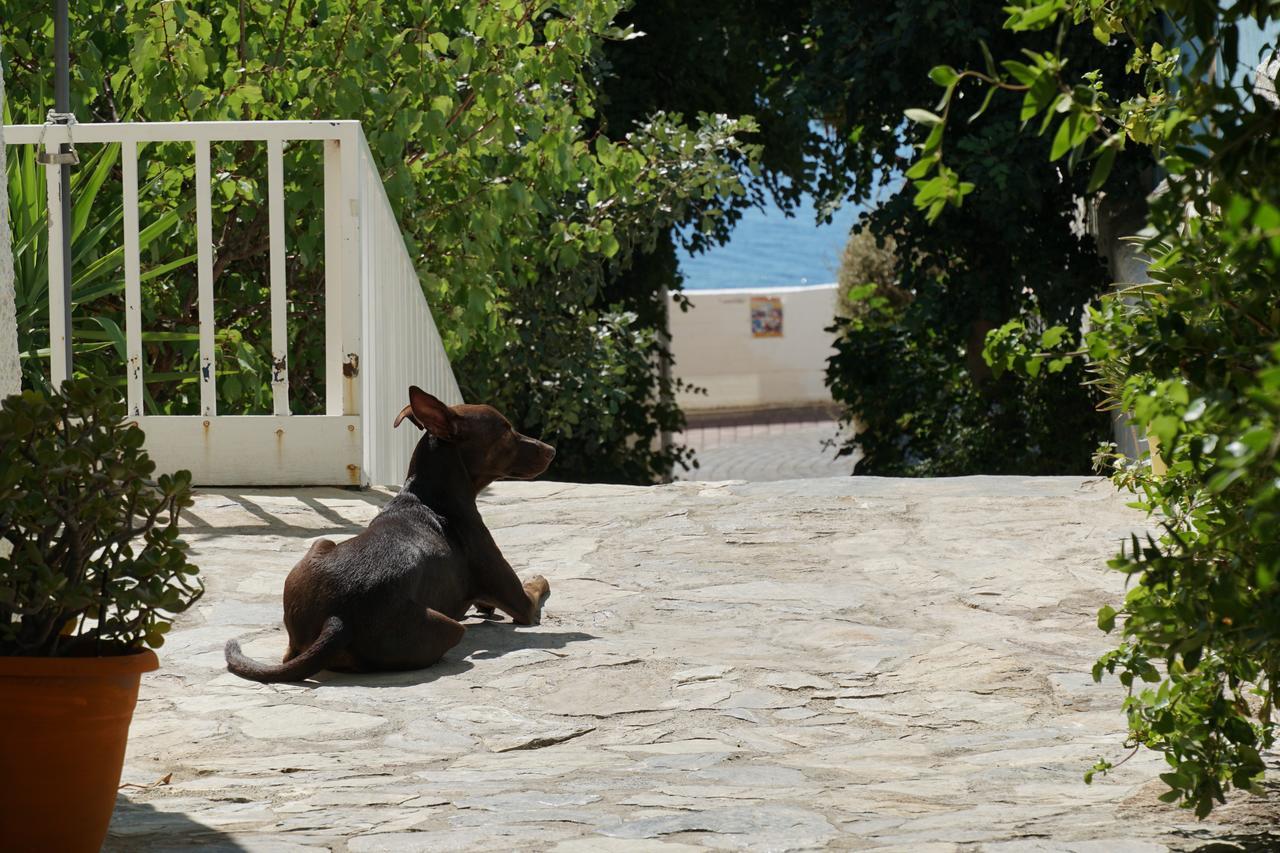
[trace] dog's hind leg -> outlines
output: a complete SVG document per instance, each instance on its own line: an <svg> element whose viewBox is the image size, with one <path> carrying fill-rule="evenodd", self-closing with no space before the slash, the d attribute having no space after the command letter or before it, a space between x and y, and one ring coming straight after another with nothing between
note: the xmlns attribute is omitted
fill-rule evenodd
<svg viewBox="0 0 1280 853"><path fill-rule="evenodd" d="M408 670L424 668L437 662L462 639L466 629L461 623L437 611L408 601L389 618L375 621L378 626L369 637L362 637L351 652L359 670Z"/></svg>

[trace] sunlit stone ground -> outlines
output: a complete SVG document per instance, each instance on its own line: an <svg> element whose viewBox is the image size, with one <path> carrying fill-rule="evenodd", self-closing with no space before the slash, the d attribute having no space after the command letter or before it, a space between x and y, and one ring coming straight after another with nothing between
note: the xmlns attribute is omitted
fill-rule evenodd
<svg viewBox="0 0 1280 853"><path fill-rule="evenodd" d="M499 483L481 506L497 540L520 573L545 573L554 589L541 626L527 629L473 619L462 643L436 668L391 676L330 675L299 685L258 686L225 673L221 648L229 636L241 637L249 654L275 661L285 647L279 596L285 575L313 538L357 533L389 495L331 490L205 492L187 516L186 531L209 588L204 600L178 623L161 653L163 668L145 678L108 850L484 850L895 849L905 851L1118 851L1280 849L1276 808L1245 797L1204 825L1159 802L1161 763L1143 753L1089 788L1081 775L1098 756L1123 757L1119 685L1091 683L1088 668L1109 641L1094 626L1096 609L1120 596L1124 580L1105 571L1105 559L1142 519L1104 482L1065 478L970 478L917 482L846 477L766 483L687 483L647 488Z"/></svg>

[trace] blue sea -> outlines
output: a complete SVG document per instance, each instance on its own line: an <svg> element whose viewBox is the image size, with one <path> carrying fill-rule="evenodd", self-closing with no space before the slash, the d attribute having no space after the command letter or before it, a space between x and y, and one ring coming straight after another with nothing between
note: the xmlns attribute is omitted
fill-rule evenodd
<svg viewBox="0 0 1280 853"><path fill-rule="evenodd" d="M860 211L859 207L847 204L837 212L830 224L817 225L812 200L807 197L790 218L770 202L763 210L751 208L735 226L729 243L693 257L679 249L679 259L686 289L753 288L822 284L836 281L841 253Z"/></svg>

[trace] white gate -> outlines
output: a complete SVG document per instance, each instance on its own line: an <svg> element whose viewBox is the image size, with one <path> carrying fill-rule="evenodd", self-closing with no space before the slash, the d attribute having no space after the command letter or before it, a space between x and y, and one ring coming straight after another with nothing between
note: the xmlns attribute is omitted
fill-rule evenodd
<svg viewBox="0 0 1280 853"><path fill-rule="evenodd" d="M126 368L126 400L129 418L145 430L147 448L160 471L188 468L199 485L362 485L400 483L418 431L391 429L394 416L407 401L407 386L415 383L451 405L462 401L458 387L359 121L271 121L267 122L191 122L5 126L4 144L42 144L52 153L63 143L120 143L123 175ZM192 416L145 415L138 212L138 145L174 142L194 145L196 199L200 414ZM273 415L221 415L217 413L210 146L211 142L266 142L270 243L270 329ZM294 415L289 412L283 148L286 141L317 140L324 142L325 310L325 415ZM68 375L64 346L62 257L56 250L49 257L51 377L56 385ZM56 166L48 166L50 246L60 246L60 189Z"/></svg>

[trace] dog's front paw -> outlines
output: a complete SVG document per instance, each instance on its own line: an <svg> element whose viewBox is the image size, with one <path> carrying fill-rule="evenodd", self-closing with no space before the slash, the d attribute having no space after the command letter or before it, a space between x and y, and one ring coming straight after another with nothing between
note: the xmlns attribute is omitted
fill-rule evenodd
<svg viewBox="0 0 1280 853"><path fill-rule="evenodd" d="M542 575L536 575L523 583L523 587L530 603L529 624L535 625L540 624L543 605L550 596L550 586L547 580Z"/></svg>
<svg viewBox="0 0 1280 853"><path fill-rule="evenodd" d="M549 583L543 575L535 575L523 584L525 590L529 597L540 606L551 596L550 587Z"/></svg>

